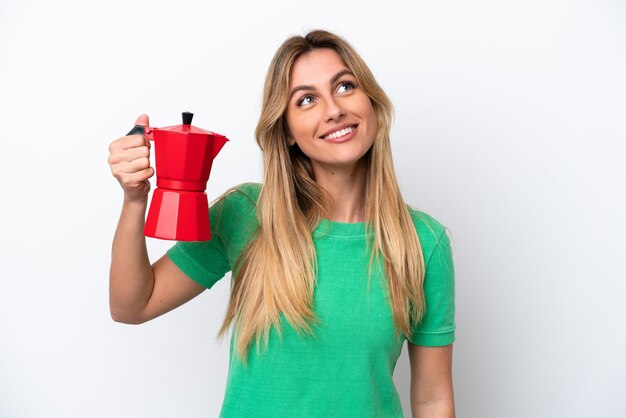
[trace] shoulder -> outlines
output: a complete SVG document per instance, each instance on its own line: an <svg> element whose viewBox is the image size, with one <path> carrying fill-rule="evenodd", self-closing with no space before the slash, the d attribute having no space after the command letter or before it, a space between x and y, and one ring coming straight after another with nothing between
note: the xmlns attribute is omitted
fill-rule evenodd
<svg viewBox="0 0 626 418"><path fill-rule="evenodd" d="M243 183L232 188L231 190L241 196L250 199L255 205L262 188L262 183L247 182L249 183Z"/></svg>
<svg viewBox="0 0 626 418"><path fill-rule="evenodd" d="M261 189L261 185L257 183L243 183L229 189L211 203L211 207L209 213L210 217L211 231L220 237L227 246L248 239L258 227L258 222L256 210L256 205Z"/></svg>
<svg viewBox="0 0 626 418"><path fill-rule="evenodd" d="M441 222L429 214L411 207L407 205L407 208L412 219L420 239L429 240L434 239L436 240L445 232L446 228Z"/></svg>
<svg viewBox="0 0 626 418"><path fill-rule="evenodd" d="M262 186L260 183L252 183L251 182L237 185L227 190L212 203L217 207L223 207L224 210L231 211L233 210L237 212L246 211L255 208Z"/></svg>
<svg viewBox="0 0 626 418"><path fill-rule="evenodd" d="M211 203L210 216L211 214L211 227L215 226L216 229L220 229L222 233L230 233L230 229L236 228L244 224L254 223L256 220L256 205L261 189L261 184L257 183L243 183L229 189Z"/></svg>
<svg viewBox="0 0 626 418"><path fill-rule="evenodd" d="M447 244L449 239L448 230L441 222L431 215L419 210L413 208L407 205L407 208L412 219L418 236L420 241L425 262L427 262L435 249L439 243L444 242Z"/></svg>

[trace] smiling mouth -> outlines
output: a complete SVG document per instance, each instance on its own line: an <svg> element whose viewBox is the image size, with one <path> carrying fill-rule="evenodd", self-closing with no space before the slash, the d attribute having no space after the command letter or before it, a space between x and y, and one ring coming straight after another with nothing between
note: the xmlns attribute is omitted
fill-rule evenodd
<svg viewBox="0 0 626 418"><path fill-rule="evenodd" d="M331 140L335 139L340 138L351 133L352 132L356 129L357 125L352 125L327 135L321 137L322 139L327 140Z"/></svg>

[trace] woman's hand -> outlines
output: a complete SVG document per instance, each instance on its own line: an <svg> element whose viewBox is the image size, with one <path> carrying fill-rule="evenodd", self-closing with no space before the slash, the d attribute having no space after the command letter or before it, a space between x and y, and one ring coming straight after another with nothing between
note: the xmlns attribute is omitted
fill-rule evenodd
<svg viewBox="0 0 626 418"><path fill-rule="evenodd" d="M128 135L118 139L111 143L109 147L110 155L108 160L113 176L117 178L124 191L124 200L130 202L147 202L148 194L150 190L150 182L147 180L154 175L154 170L150 165L150 142L142 135ZM145 127L149 127L149 117L142 113L135 122L135 125L140 125Z"/></svg>

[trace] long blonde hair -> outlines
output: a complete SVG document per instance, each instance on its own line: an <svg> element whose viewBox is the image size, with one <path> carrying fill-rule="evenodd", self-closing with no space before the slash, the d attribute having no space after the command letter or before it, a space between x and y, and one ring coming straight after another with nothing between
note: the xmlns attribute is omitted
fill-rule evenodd
<svg viewBox="0 0 626 418"><path fill-rule="evenodd" d="M365 215L367 229L373 238L369 246L371 254L370 270L375 259L383 261L395 329L410 338L412 324L418 323L424 312L423 282L424 262L421 246L412 220L400 192L393 166L389 136L393 111L391 102L357 52L343 39L327 31L315 30L304 36L292 36L280 46L271 63L265 81L261 114L256 130L256 140L263 154L264 182L257 204L258 229L244 250L234 269L230 300L225 318L218 335L222 337L233 321L237 351L245 365L249 346L255 339L258 351L262 341L266 349L272 326L281 336L281 313L298 333L313 334L318 321L312 307L317 265L312 233L332 203L329 194L316 183L309 158L295 145L289 148L286 118L291 72L296 59L314 49L329 48L337 52L354 75L359 86L370 99L377 117L378 129L373 145L364 157L367 164Z"/></svg>

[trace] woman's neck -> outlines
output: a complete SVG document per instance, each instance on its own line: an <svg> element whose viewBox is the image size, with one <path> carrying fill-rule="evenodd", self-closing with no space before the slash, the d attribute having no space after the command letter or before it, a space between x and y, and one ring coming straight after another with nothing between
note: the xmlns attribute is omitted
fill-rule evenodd
<svg viewBox="0 0 626 418"><path fill-rule="evenodd" d="M352 166L323 166L315 163L313 167L317 183L327 191L332 196L334 204L328 211L325 216L328 220L336 222L353 223L365 221L365 201L366 167L364 161L361 160Z"/></svg>

